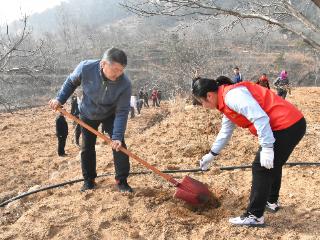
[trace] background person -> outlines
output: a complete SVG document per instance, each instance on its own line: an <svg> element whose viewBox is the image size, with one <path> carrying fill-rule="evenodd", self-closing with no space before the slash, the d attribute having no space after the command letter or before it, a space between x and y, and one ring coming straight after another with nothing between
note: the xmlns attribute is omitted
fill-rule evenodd
<svg viewBox="0 0 320 240"><path fill-rule="evenodd" d="M66 156L65 149L66 141L68 133L68 126L67 122L65 118L62 114L59 114L56 119L56 135L58 139L58 155L62 157L65 156Z"/></svg>
<svg viewBox="0 0 320 240"><path fill-rule="evenodd" d="M158 100L158 92L155 88L152 90L151 97L153 103L153 107L157 107L155 106L159 107Z"/></svg>
<svg viewBox="0 0 320 240"><path fill-rule="evenodd" d="M263 73L260 77L258 81L256 83L259 85L267 88L270 89L269 81L267 77L266 73Z"/></svg>
<svg viewBox="0 0 320 240"><path fill-rule="evenodd" d="M78 97L76 93L75 92L72 96L71 101L71 108L70 113L76 117L79 118L80 111L79 110L79 104L81 100L79 96ZM81 133L81 126L75 122L73 122L74 130L74 140L76 145L80 147L79 141Z"/></svg>
<svg viewBox="0 0 320 240"><path fill-rule="evenodd" d="M141 110L143 105L143 99L138 99L136 103L136 107L138 114L141 114Z"/></svg>
<svg viewBox="0 0 320 240"><path fill-rule="evenodd" d="M137 103L136 96L131 96L130 101L130 118L134 118L135 116L135 109L137 105Z"/></svg>
<svg viewBox="0 0 320 240"><path fill-rule="evenodd" d="M149 95L147 90L145 89L144 88L144 93L143 97L144 101L144 107L148 107L149 109L149 103L148 105L149 99Z"/></svg>
<svg viewBox="0 0 320 240"><path fill-rule="evenodd" d="M237 67L234 67L233 72L234 70L233 83L238 83L243 81L243 77L241 73L240 72L239 67L235 66Z"/></svg>
<svg viewBox="0 0 320 240"><path fill-rule="evenodd" d="M277 92L278 95L284 99L286 98L288 92L291 93L291 91L289 83L288 74L286 70L282 70L277 78L273 83L276 88Z"/></svg>

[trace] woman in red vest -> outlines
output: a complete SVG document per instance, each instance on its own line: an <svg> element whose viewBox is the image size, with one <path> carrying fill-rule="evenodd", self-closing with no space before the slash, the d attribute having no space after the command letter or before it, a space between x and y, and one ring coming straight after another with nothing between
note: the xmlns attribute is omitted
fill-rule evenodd
<svg viewBox="0 0 320 240"><path fill-rule="evenodd" d="M233 84L229 78L222 76L215 80L197 77L193 81L192 90L194 98L204 107L210 109L216 109L223 113L222 126L218 135L209 152L200 161L200 169L207 170L212 162L229 140L236 126L249 129L251 133L257 136L260 146L258 151L252 164L252 185L250 199L246 212L242 216L228 219L230 223L236 225L263 226L265 221L263 216L265 209L275 213L279 208L278 200L281 183L282 171L282 167L287 160L294 149L304 135L306 130L306 122L303 115L297 108L268 89L251 82L244 82Z"/></svg>

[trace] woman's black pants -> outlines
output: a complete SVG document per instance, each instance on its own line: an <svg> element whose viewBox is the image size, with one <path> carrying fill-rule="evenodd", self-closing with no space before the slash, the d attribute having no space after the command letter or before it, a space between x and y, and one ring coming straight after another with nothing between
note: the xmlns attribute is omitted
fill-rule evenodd
<svg viewBox="0 0 320 240"><path fill-rule="evenodd" d="M285 163L296 146L303 137L306 131L306 124L305 117L298 121L298 122L286 129L278 131L273 131L274 136L275 140L274 147L274 166L271 170L261 166L260 161L260 156L261 146L257 153L254 161L252 164L252 184L249 204L247 208L247 212L256 216L256 217L260 217L263 215L267 201L271 203L274 203L278 201L281 184L282 172L282 168Z"/></svg>

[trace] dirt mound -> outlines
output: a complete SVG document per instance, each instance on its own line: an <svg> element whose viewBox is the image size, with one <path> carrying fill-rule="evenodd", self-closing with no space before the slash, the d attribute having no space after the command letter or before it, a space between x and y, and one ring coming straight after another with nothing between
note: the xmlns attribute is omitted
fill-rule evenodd
<svg viewBox="0 0 320 240"><path fill-rule="evenodd" d="M112 176L97 179L98 186L96 190L83 193L79 191L80 183L31 195L0 208L0 239L183 239L319 239L320 213L320 178L319 169L315 167L285 167L283 173L283 181L280 199L283 208L278 213L265 215L268 226L262 229L240 228L231 227L227 221L229 217L241 214L247 206L252 172L243 170L224 171L214 168L205 173L189 173L191 177L207 184L220 203L219 207L194 208L173 197L176 188L154 174L134 175L128 179L135 191L133 194L119 194L114 187L114 180ZM57 143L54 124L55 114L44 107L22 110L15 114L0 113L1 144L0 149L0 200L2 201L23 192L42 186L80 178L81 174L79 150L71 141L72 137L68 137L66 149L68 156L62 158L57 156L56 149ZM185 169L198 168L198 161L209 148L220 127L220 117L218 113L187 105L183 100L179 99L174 102L166 102L159 108L142 108L142 114L128 121L126 141L130 150L160 169ZM320 150L320 112L319 103L320 88L298 88L287 98L303 111L308 123L307 133L292 155L289 161L294 162L304 161L319 162ZM217 159L216 166L250 164L258 147L257 140L245 130L237 128L229 144L221 153ZM114 171L110 147L98 139L96 148L98 174ZM147 170L133 159L130 166L133 172ZM179 173L173 175L179 181L187 174ZM70 130L73 123L69 122Z"/></svg>

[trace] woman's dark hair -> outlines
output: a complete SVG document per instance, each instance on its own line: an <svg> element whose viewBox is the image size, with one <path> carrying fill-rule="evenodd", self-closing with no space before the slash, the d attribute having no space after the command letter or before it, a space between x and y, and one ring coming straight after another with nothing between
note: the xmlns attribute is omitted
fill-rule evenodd
<svg viewBox="0 0 320 240"><path fill-rule="evenodd" d="M208 92L216 92L221 85L230 85L234 83L228 77L224 76L219 76L216 80L212 79L197 77L192 80L192 92L193 96L197 98L202 97L206 98Z"/></svg>

